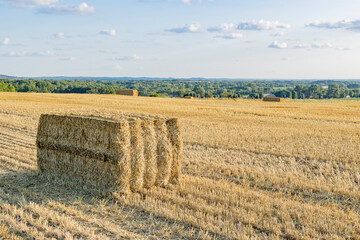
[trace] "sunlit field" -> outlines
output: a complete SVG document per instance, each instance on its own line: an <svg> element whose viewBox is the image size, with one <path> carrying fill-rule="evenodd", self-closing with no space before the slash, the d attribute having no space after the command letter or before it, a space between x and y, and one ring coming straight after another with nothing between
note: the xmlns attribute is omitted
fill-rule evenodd
<svg viewBox="0 0 360 240"><path fill-rule="evenodd" d="M128 97L112 95L52 94L21 93L0 93L0 238L51 239L254 239L360 239L360 102L356 100L291 100L281 103L263 102L259 100L172 99L168 98ZM80 185L70 179L39 174L36 161L36 134L39 117L43 113L69 113L97 115L107 117L123 113L136 113L162 115L169 117L178 117L181 122L184 144L184 159L182 165L182 179L180 185L141 191L116 199L103 194L89 185Z"/></svg>

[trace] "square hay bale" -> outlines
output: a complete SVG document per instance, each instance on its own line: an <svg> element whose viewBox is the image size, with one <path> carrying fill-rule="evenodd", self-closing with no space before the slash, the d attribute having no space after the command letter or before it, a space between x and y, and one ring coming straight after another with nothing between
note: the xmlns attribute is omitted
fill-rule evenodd
<svg viewBox="0 0 360 240"><path fill-rule="evenodd" d="M185 99L194 99L194 97L190 96L184 96Z"/></svg>
<svg viewBox="0 0 360 240"><path fill-rule="evenodd" d="M135 115L123 115L117 120L93 116L59 115L44 114L40 117L37 136L37 159L40 172L59 175L84 182L91 182L101 189L125 193L155 186L164 186L178 183L181 177L182 143L181 133L178 119L172 119Z"/></svg>
<svg viewBox="0 0 360 240"><path fill-rule="evenodd" d="M272 102L284 102L284 98L276 97L265 97L264 96L263 101Z"/></svg>
<svg viewBox="0 0 360 240"><path fill-rule="evenodd" d="M129 89L118 89L120 90L116 90L116 94L120 95L133 96L138 96L138 92L137 90Z"/></svg>

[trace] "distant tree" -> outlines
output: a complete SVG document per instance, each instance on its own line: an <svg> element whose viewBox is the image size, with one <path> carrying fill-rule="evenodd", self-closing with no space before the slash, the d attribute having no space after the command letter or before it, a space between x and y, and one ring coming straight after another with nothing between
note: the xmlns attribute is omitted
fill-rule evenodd
<svg viewBox="0 0 360 240"><path fill-rule="evenodd" d="M137 80L133 79L125 80L44 80L22 79L15 80L9 79L0 79L0 83L8 84L7 88L2 86L0 91L36 92L67 93L111 94L116 89L137 89L140 96L149 96L157 93L162 96L182 97L187 94L192 96L212 98L211 97L231 98L244 96L257 97L261 98L265 92L267 94L272 93L278 96L297 99L298 98L302 99L311 97L314 98L336 98L348 96L360 97L360 83L356 81L345 81L323 80L308 81L304 80L264 81L239 81L219 80L215 81L209 80L185 80L181 79L161 80L145 80L141 79ZM323 88L323 86L328 86L328 88Z"/></svg>
<svg viewBox="0 0 360 240"><path fill-rule="evenodd" d="M314 84L310 86L309 87L307 93L308 97L316 98L320 98L320 96L322 96L321 92L322 88L318 85Z"/></svg>
<svg viewBox="0 0 360 240"><path fill-rule="evenodd" d="M205 89L202 87L198 85L194 87L193 92L196 92L194 93L200 96L200 97L204 97L205 95Z"/></svg>
<svg viewBox="0 0 360 240"><path fill-rule="evenodd" d="M101 87L99 90L99 93L102 94L114 94L116 93L115 89L111 86L103 86L105 87Z"/></svg>
<svg viewBox="0 0 360 240"><path fill-rule="evenodd" d="M328 98L339 98L340 96L340 90L339 85L335 84L332 84L328 86L327 97Z"/></svg>
<svg viewBox="0 0 360 240"><path fill-rule="evenodd" d="M291 98L291 92L287 90L281 90L276 92L273 94L277 97L286 98Z"/></svg>
<svg viewBox="0 0 360 240"><path fill-rule="evenodd" d="M354 95L355 95L353 90L349 90L348 96L349 94L350 97L354 97Z"/></svg>
<svg viewBox="0 0 360 240"><path fill-rule="evenodd" d="M15 92L15 87L13 85L5 83L1 83L0 81L0 92Z"/></svg>
<svg viewBox="0 0 360 240"><path fill-rule="evenodd" d="M301 99L305 98L305 96L304 92L305 86L303 85L296 85L294 89L294 90L297 94L298 98L302 98Z"/></svg>
<svg viewBox="0 0 360 240"><path fill-rule="evenodd" d="M213 96L213 94L211 92L207 91L205 93L205 97L208 98L212 98Z"/></svg>
<svg viewBox="0 0 360 240"><path fill-rule="evenodd" d="M255 93L250 93L248 97L251 99L259 99L259 94Z"/></svg>

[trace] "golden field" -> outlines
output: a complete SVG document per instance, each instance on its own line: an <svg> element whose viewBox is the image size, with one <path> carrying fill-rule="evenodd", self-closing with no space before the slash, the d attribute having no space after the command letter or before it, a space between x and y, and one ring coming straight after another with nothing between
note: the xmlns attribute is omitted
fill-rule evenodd
<svg viewBox="0 0 360 240"><path fill-rule="evenodd" d="M360 102L351 100L291 101L277 103L245 100L217 100L150 98L107 95L12 93L0 93L0 238L11 239L171 239L360 239ZM184 142L184 160L182 166L182 180L180 185L140 191L116 200L107 196L86 185L80 186L73 181L39 174L37 169L35 144L38 121L41 113L67 113L92 114L107 117L123 113L155 114L180 118Z"/></svg>

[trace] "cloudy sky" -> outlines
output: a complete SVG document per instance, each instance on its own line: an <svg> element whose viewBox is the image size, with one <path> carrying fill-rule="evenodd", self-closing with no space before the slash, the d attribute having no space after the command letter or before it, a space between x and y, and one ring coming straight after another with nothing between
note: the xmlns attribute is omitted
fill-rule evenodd
<svg viewBox="0 0 360 240"><path fill-rule="evenodd" d="M0 74L20 76L78 76L185 77L248 78L360 78L360 0L354 0L224 0L93 0L0 0Z"/></svg>

